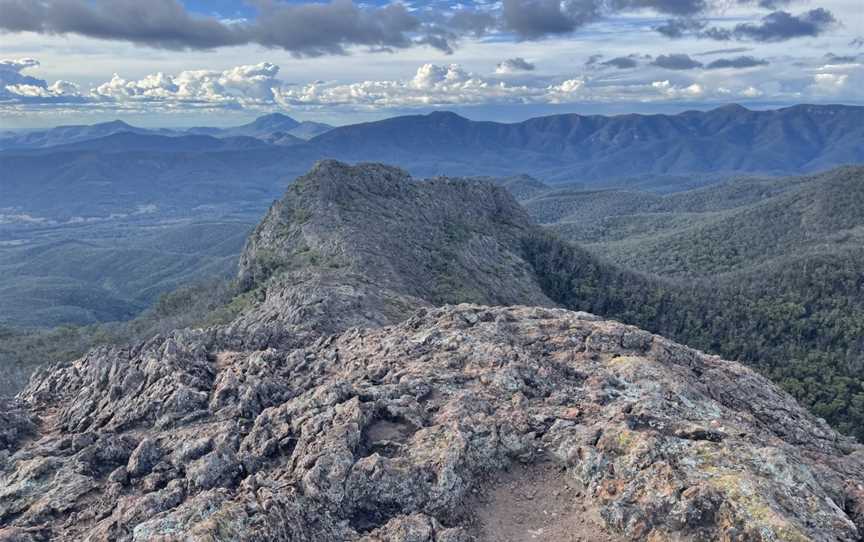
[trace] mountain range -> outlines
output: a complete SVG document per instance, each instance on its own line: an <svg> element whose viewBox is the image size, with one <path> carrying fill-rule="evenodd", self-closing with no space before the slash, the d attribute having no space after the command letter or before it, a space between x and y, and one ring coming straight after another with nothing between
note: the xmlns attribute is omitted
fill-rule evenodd
<svg viewBox="0 0 864 542"><path fill-rule="evenodd" d="M769 111L751 111L737 105L704 112L689 112L673 115L584 116L573 114L538 118L512 124L472 121L448 112L390 118L382 121L333 128L307 141L295 141L290 132L303 126L287 116L271 115L235 129L197 129L198 134L140 130L118 122L90 127L69 127L20 136L25 147L0 152L0 184L6 208L38 217L104 216L129 212L143 204L186 215L201 206L221 206L229 210L247 209L257 216L280 192L285 182L307 170L316 160L327 157L350 161L375 160L396 164L419 176L447 175L508 177L518 173L530 174L546 183L604 187L617 186L667 193L693 188L743 173L773 175L813 172L839 165L864 162L864 107L807 105Z"/></svg>
<svg viewBox="0 0 864 542"><path fill-rule="evenodd" d="M59 126L51 129L18 133L9 132L0 134L0 150L11 150L36 149L60 146L67 146L72 143L85 142L119 134L134 134L177 138L187 136L209 136L213 138L231 138L244 137L257 139L278 145L290 145L297 144L332 129L330 125L308 121L300 122L284 114L274 113L260 117L249 123L241 126L225 128L209 127L196 127L185 129L147 129L133 126L123 121L118 120L90 125ZM121 149L115 147L108 150L115 152ZM131 142L137 141L133 138L126 139Z"/></svg>
<svg viewBox="0 0 864 542"><path fill-rule="evenodd" d="M416 181L396 167L323 161L293 183L250 235L240 259L234 316L224 323L179 329L127 345L96 348L83 357L40 371L17 398L0 402L0 538L18 541L175 539L444 542L579 538L591 540L773 540L856 541L864 530L864 447L830 429L774 384L740 364L703 353L638 328L574 310L587 309L625 320L655 312L651 325L663 326L662 302L668 318L690 323L701 313L640 275L615 269L540 229L505 189L488 182L450 178Z"/></svg>

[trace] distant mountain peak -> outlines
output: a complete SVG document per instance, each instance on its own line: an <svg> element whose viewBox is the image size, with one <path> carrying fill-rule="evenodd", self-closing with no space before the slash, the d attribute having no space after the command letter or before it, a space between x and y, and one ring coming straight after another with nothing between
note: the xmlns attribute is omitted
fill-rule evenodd
<svg viewBox="0 0 864 542"><path fill-rule="evenodd" d="M455 120L468 121L469 119L454 112L445 110L440 111L434 111L426 115L430 118L435 119L451 119Z"/></svg>
<svg viewBox="0 0 864 542"><path fill-rule="evenodd" d="M119 119L115 119L115 120L102 123L98 125L107 127L112 126L123 127L127 127L131 128L133 126L124 121Z"/></svg>
<svg viewBox="0 0 864 542"><path fill-rule="evenodd" d="M266 114L255 119L250 125L259 128L268 128L277 127L281 129L290 129L297 126L301 123L287 115L277 112Z"/></svg>
<svg viewBox="0 0 864 542"><path fill-rule="evenodd" d="M742 112L740 113L750 112L751 110L739 104L735 103L731 103L718 107L712 111L736 112Z"/></svg>

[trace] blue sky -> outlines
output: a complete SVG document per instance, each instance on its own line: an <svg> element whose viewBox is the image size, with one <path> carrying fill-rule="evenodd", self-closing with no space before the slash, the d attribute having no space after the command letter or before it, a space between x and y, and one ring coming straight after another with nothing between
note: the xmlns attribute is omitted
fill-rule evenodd
<svg viewBox="0 0 864 542"><path fill-rule="evenodd" d="M864 104L864 11L859 0L559 0L353 2L342 0L321 3L271 0L154 0L144 3L134 0L0 0L0 130L122 119L145 126L216 125L235 124L274 110L301 118L340 124L445 108L476 118L512 121L547 113L570 112L593 113L672 112L736 102L760 109L803 102Z"/></svg>

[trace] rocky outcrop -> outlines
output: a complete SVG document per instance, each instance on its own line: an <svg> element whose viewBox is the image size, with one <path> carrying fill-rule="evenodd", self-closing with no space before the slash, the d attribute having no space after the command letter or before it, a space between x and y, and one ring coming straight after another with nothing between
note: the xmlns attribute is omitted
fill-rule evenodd
<svg viewBox="0 0 864 542"><path fill-rule="evenodd" d="M864 448L837 434L765 379L741 365L701 353L640 329L552 306L517 253L522 234L532 228L502 189L455 180L415 183L393 168L324 163L289 190L251 237L240 269L250 306L231 326L179 331L127 348L101 348L78 360L37 374L16 402L0 408L0 540L243 540L456 542L513 540L617 540L856 541L862 539ZM453 278L466 281L473 304L446 304ZM448 250L440 278L437 269L437 250ZM306 246L316 259L300 260ZM438 206L436 197L461 206Z"/></svg>
<svg viewBox="0 0 864 542"><path fill-rule="evenodd" d="M240 260L240 282L249 290L257 290L262 301L231 327L231 336L239 339L237 347L304 344L311 337L340 331L352 326L379 326L403 320L418 307L455 303L555 305L541 289L521 254L521 239L536 228L520 205L503 189L492 184L459 179L438 178L422 182L413 180L401 169L375 164L351 166L331 160L318 163L309 173L293 182L284 198L275 203L250 238Z"/></svg>

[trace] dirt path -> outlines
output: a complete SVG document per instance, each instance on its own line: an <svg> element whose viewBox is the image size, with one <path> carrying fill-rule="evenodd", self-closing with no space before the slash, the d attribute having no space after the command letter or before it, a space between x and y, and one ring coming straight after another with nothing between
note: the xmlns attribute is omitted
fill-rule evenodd
<svg viewBox="0 0 864 542"><path fill-rule="evenodd" d="M507 472L500 472L489 482L488 489L469 504L474 525L474 535L479 542L523 542L538 541L561 542L617 542L624 540L607 532L596 509L588 505L589 500L585 499L579 483L559 467L548 461L527 465L516 464Z"/></svg>

